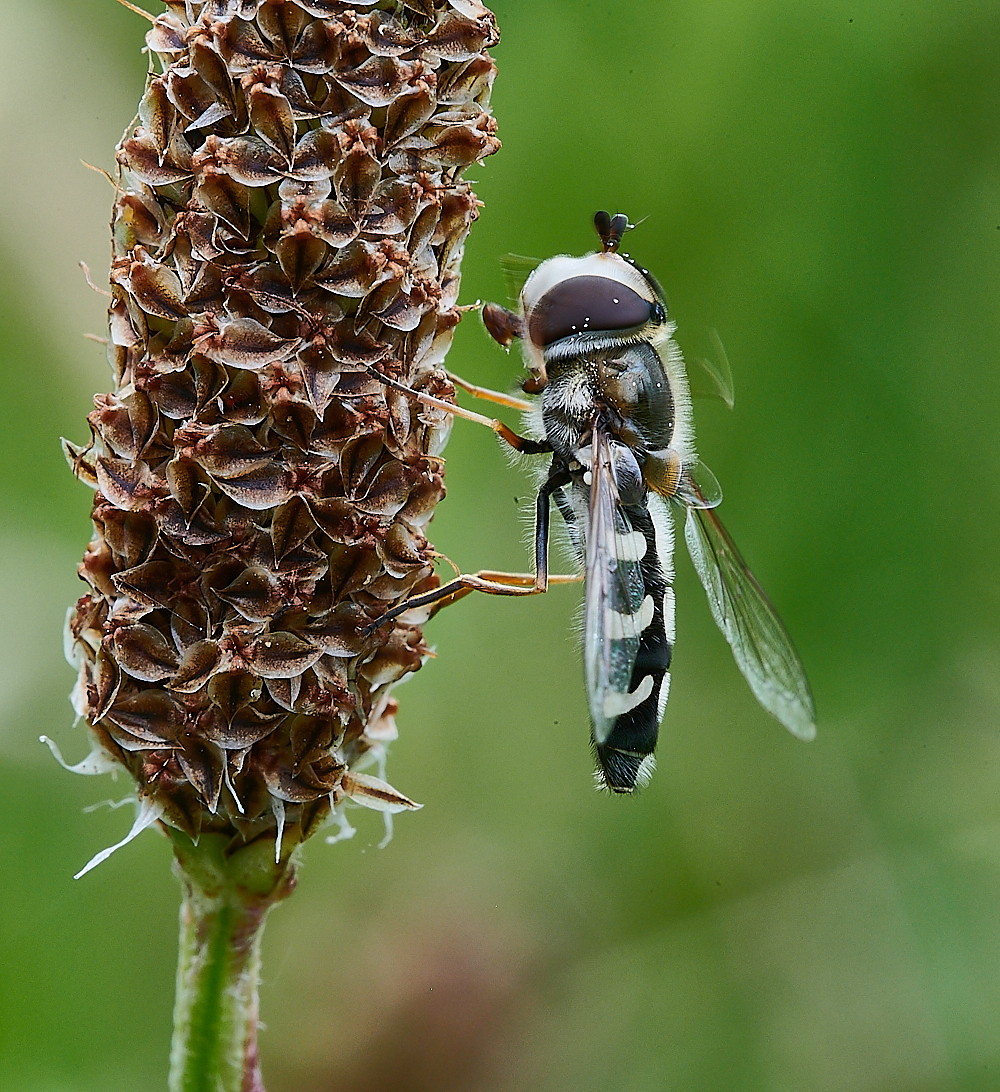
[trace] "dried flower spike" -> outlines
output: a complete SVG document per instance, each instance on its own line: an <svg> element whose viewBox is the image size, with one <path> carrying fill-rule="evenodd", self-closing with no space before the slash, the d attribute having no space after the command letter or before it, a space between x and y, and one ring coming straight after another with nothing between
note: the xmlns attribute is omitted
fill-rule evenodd
<svg viewBox="0 0 1000 1092"><path fill-rule="evenodd" d="M311 829L345 796L389 810L413 805L378 780L351 769L391 735L394 704L384 693L427 652L415 620L363 637L367 623L434 579L425 528L443 491L441 451L451 422L373 379L369 364L413 388L447 398L453 393L441 366L453 332L463 243L478 207L462 171L499 147L487 105L495 69L484 47L498 40L492 15L469 0L378 4L214 2L170 4L146 37L163 70L149 78L137 119L117 148L122 180L115 208L109 355L116 390L95 399L89 446L65 446L76 475L96 489L94 535L79 572L90 587L69 620L71 656L80 673L74 706L86 718L97 749L133 773L142 802L193 839L207 829L250 841L281 826Z"/></svg>
<svg viewBox="0 0 1000 1092"><path fill-rule="evenodd" d="M136 119L117 148L120 182L114 210L108 350L115 390L95 398L89 445L64 444L75 475L95 489L94 533L79 571L89 588L68 619L68 652L80 674L73 705L87 723L94 749L80 773L124 766L135 780L141 812L134 831L159 820L172 836L187 886L223 863L266 844L276 867L254 898L280 897L291 885L289 855L348 798L387 813L418 806L380 778L362 773L395 734L391 685L419 667L426 652L417 614L365 636L365 626L414 592L436 586L425 528L444 492L441 457L451 418L379 383L370 366L408 387L450 400L454 393L442 366L454 330L463 244L478 207L463 171L500 147L488 102L496 69L486 49L499 39L493 15L476 0L185 0L170 0L145 37L161 71L150 73ZM189 861L196 845L213 846L211 867Z"/></svg>

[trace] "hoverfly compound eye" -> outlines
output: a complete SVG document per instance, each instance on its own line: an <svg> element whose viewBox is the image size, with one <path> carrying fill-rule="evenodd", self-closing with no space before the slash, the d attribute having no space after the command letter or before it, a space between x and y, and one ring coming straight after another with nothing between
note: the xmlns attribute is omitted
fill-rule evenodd
<svg viewBox="0 0 1000 1092"><path fill-rule="evenodd" d="M532 308L528 324L529 337L534 344L545 347L564 338L578 334L629 330L643 327L652 320L663 321L656 311L663 313L656 300L647 300L620 280L599 276L577 276L555 283Z"/></svg>

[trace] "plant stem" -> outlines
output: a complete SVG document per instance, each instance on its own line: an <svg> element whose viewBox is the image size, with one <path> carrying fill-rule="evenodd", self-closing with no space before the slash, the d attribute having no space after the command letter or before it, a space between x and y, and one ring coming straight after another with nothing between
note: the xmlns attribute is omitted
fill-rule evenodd
<svg viewBox="0 0 1000 1092"><path fill-rule="evenodd" d="M175 851L175 870L184 888L180 917L181 930L169 1086L170 1092L264 1092L258 1061L257 1039L260 950L264 924L271 908L290 893L294 885L294 867L287 856L275 864L272 840L261 839L230 853L231 839L223 834L203 834L197 844L180 831L168 829Z"/></svg>

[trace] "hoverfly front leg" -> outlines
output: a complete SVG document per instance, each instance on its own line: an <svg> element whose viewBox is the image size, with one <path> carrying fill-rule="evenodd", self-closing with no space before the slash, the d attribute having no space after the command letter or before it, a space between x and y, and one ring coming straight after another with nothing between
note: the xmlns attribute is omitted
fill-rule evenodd
<svg viewBox="0 0 1000 1092"><path fill-rule="evenodd" d="M433 591L410 598L372 622L362 633L367 635L411 609L438 604L437 610L455 602L474 591L479 591L494 595L521 596L545 593L550 583L566 583L579 581L580 576L548 576L548 550L550 497L571 481L569 471L563 466L554 462L548 478L539 491L536 502L535 543L535 571L534 575L483 571L476 574L462 574Z"/></svg>
<svg viewBox="0 0 1000 1092"><path fill-rule="evenodd" d="M489 401L524 412L530 411L533 407L531 403L513 396L475 385L448 371L448 378L455 386L478 398Z"/></svg>
<svg viewBox="0 0 1000 1092"><path fill-rule="evenodd" d="M382 373L373 365L369 365L367 369L371 375L385 385L409 396L423 405L444 411L456 417L486 426L493 431L515 450L524 454L537 454L550 453L553 447L546 441L535 441L517 434L500 420L487 417L456 405L412 389ZM491 401L498 401L506 396L499 395ZM486 388L476 388L484 392Z"/></svg>

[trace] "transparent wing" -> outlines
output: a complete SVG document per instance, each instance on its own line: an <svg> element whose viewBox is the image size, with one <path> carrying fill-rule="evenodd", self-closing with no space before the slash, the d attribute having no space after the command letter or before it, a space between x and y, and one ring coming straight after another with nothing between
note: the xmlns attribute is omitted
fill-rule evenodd
<svg viewBox="0 0 1000 1092"><path fill-rule="evenodd" d="M716 330L712 329L708 332L713 345L714 358L700 357L688 357L688 377L692 396L720 399L732 410L735 398L733 379L727 355L723 344Z"/></svg>
<svg viewBox="0 0 1000 1092"><path fill-rule="evenodd" d="M736 662L760 704L798 738L811 741L816 733L814 703L801 661L783 624L712 508L688 507L685 528L685 539L696 570L706 592L713 617L731 647Z"/></svg>
<svg viewBox="0 0 1000 1092"><path fill-rule="evenodd" d="M600 744L608 737L618 715L618 695L628 695L643 626L642 610L644 591L640 562L645 551L645 539L641 533L633 530L619 502L612 454L608 438L595 426L592 445L589 521L586 538L586 576L584 650L585 671L595 740Z"/></svg>
<svg viewBox="0 0 1000 1092"><path fill-rule="evenodd" d="M699 459L681 470L676 486L676 498L691 508L712 509L721 504L723 497L721 487L711 470Z"/></svg>
<svg viewBox="0 0 1000 1092"><path fill-rule="evenodd" d="M532 272L541 264L542 260L526 256L509 253L500 258L506 288L510 302L518 302L524 284Z"/></svg>

